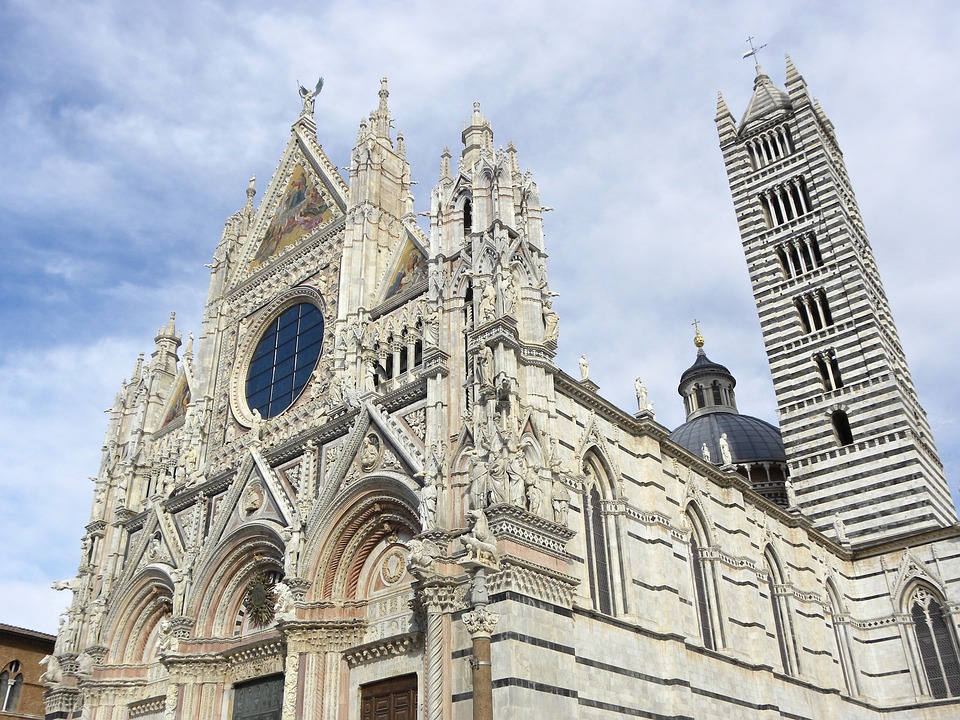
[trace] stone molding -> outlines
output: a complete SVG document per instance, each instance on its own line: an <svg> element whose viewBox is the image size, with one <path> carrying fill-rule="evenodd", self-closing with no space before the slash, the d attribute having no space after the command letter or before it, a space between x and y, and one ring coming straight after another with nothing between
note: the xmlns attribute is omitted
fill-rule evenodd
<svg viewBox="0 0 960 720"><path fill-rule="evenodd" d="M576 534L574 530L537 515L517 506L505 503L500 503L487 508L486 513L490 531L500 540L510 540L560 558L570 559L565 550L567 542Z"/></svg>
<svg viewBox="0 0 960 720"><path fill-rule="evenodd" d="M502 592L509 591L535 598L566 608L572 608L575 591L580 581L573 576L558 572L532 562L509 555L501 557L500 571L493 574L487 580L488 590L491 595Z"/></svg>
<svg viewBox="0 0 960 720"><path fill-rule="evenodd" d="M351 668L366 663L389 657L407 654L423 646L423 633L410 633L352 648L344 652L344 658Z"/></svg>

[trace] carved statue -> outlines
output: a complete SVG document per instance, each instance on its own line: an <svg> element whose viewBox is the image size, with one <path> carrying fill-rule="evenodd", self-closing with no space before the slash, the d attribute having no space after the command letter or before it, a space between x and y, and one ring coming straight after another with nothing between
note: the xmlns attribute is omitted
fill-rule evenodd
<svg viewBox="0 0 960 720"><path fill-rule="evenodd" d="M479 350L477 364L479 382L483 385L492 385L493 377L493 351L489 346L484 344Z"/></svg>
<svg viewBox="0 0 960 720"><path fill-rule="evenodd" d="M711 453L709 447L704 441L701 446L701 453L703 460L707 462L711 462Z"/></svg>
<svg viewBox="0 0 960 720"><path fill-rule="evenodd" d="M581 380L589 380L589 372L590 368L586 356L582 354L579 360L579 367L581 375Z"/></svg>
<svg viewBox="0 0 960 720"><path fill-rule="evenodd" d="M543 491L540 487L537 473L530 471L524 479L527 510L534 514L539 515L541 511Z"/></svg>
<svg viewBox="0 0 960 720"><path fill-rule="evenodd" d="M570 499L570 495L569 490L566 485L560 478L555 476L552 483L552 504L554 516L554 521L559 524L566 525Z"/></svg>
<svg viewBox="0 0 960 720"><path fill-rule="evenodd" d="M496 304L497 294L493 283L488 282L484 286L479 304L478 313L480 323L484 323L492 321L496 316Z"/></svg>
<svg viewBox="0 0 960 720"><path fill-rule="evenodd" d="M59 662L55 656L51 655L45 655L39 662L39 664L45 666L46 670L40 675L40 682L46 684L53 684L61 682L62 678L62 673Z"/></svg>
<svg viewBox="0 0 960 720"><path fill-rule="evenodd" d="M840 543L846 543L848 540L846 535L844 522L840 516L836 516L833 525L837 538Z"/></svg>
<svg viewBox="0 0 960 720"><path fill-rule="evenodd" d="M559 331L558 325L559 321L557 314L552 307L552 301L546 300L543 310L544 332L544 342L558 341Z"/></svg>
<svg viewBox="0 0 960 720"><path fill-rule="evenodd" d="M369 472L375 469L379 463L380 455L380 441L377 435L370 433L364 438L359 456L361 469L365 472Z"/></svg>
<svg viewBox="0 0 960 720"><path fill-rule="evenodd" d="M83 652L77 657L78 667L78 674L88 677L92 672L95 665L95 659L85 652Z"/></svg>
<svg viewBox="0 0 960 720"><path fill-rule="evenodd" d="M428 302L424 306L422 318L423 324L423 342L426 347L436 347L439 343L439 327L440 309Z"/></svg>
<svg viewBox="0 0 960 720"><path fill-rule="evenodd" d="M726 433L722 433L719 440L719 444L722 462L725 467L733 464L731 451Z"/></svg>
<svg viewBox="0 0 960 720"><path fill-rule="evenodd" d="M793 484L789 478L787 478L784 483L786 492L788 508L796 507L797 501L795 490Z"/></svg>
<svg viewBox="0 0 960 720"><path fill-rule="evenodd" d="M428 544L424 541L417 539L412 539L406 544L409 551L407 564L408 570L415 576L419 576L427 572L431 571L435 562L435 557L433 553L432 543Z"/></svg>
<svg viewBox="0 0 960 720"><path fill-rule="evenodd" d="M648 396L648 392L640 377L635 379L635 389L638 405L638 410L643 413L649 409Z"/></svg>
<svg viewBox="0 0 960 720"><path fill-rule="evenodd" d="M421 527L424 531L432 529L436 526L436 518L438 493L435 484L429 479L421 489L420 496L420 515Z"/></svg>
<svg viewBox="0 0 960 720"><path fill-rule="evenodd" d="M275 614L278 619L289 620L295 618L295 607L293 594L290 588L284 581L275 583L274 592L276 598L274 608Z"/></svg>
<svg viewBox="0 0 960 720"><path fill-rule="evenodd" d="M525 455L522 447L512 451L507 468L508 481L509 485L509 496L506 501L521 507L525 506L524 499L524 489L525 481L528 471Z"/></svg>
<svg viewBox="0 0 960 720"><path fill-rule="evenodd" d="M509 456L506 446L501 446L499 451L489 464L489 479L487 504L490 505L503 502L507 499L508 485L508 478Z"/></svg>
<svg viewBox="0 0 960 720"><path fill-rule="evenodd" d="M179 640L176 636L173 630L173 626L169 618L161 618L159 625L159 648L161 654L174 653L178 652L179 648Z"/></svg>
<svg viewBox="0 0 960 720"><path fill-rule="evenodd" d="M300 85L299 88L299 93L303 103L303 107L301 115L312 116L314 113L315 103L315 99L322 89L324 82L323 77L320 77L313 91Z"/></svg>
<svg viewBox="0 0 960 720"><path fill-rule="evenodd" d="M479 509L467 511L467 516L473 521L468 535L464 536L462 540L467 550L467 559L484 564L498 566L499 560L496 548L496 539L490 531L487 518L483 510Z"/></svg>
<svg viewBox="0 0 960 720"><path fill-rule="evenodd" d="M487 493L487 473L485 465L482 461L479 453L477 449L467 449L464 454L467 458L469 467L469 494L470 492L469 505L470 509L482 508L486 506L488 500Z"/></svg>

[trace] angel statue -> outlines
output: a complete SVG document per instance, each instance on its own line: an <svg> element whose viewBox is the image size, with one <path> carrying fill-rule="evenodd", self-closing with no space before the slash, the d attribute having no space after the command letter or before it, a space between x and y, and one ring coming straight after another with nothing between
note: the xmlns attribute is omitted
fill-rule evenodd
<svg viewBox="0 0 960 720"><path fill-rule="evenodd" d="M298 83L300 96L303 102L302 115L312 116L314 113L315 99L321 91L324 83L323 77L320 77L314 90L312 91Z"/></svg>

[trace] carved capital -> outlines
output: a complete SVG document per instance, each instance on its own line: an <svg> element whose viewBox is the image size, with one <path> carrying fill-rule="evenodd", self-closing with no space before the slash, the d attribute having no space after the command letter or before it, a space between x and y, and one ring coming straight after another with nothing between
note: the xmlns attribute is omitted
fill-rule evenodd
<svg viewBox="0 0 960 720"><path fill-rule="evenodd" d="M482 607L467 613L462 616L463 621L472 638L490 637L499 619L499 615L489 611L486 608Z"/></svg>

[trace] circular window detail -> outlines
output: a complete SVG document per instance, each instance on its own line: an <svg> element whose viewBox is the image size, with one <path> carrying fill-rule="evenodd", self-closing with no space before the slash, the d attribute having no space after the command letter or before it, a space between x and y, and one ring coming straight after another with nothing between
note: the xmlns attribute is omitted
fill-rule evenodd
<svg viewBox="0 0 960 720"><path fill-rule="evenodd" d="M246 382L246 400L251 411L256 409L262 418L269 418L277 415L292 405L307 383L317 364L322 346L324 324L321 310L313 303L300 303L285 310L268 326L256 348L249 365Z"/></svg>

